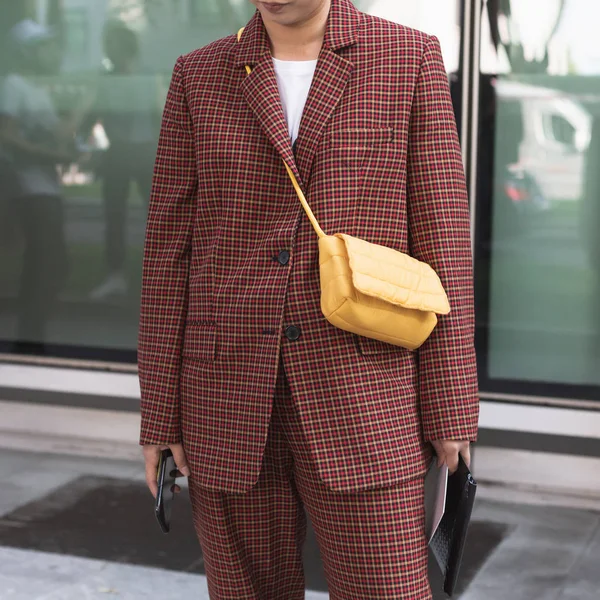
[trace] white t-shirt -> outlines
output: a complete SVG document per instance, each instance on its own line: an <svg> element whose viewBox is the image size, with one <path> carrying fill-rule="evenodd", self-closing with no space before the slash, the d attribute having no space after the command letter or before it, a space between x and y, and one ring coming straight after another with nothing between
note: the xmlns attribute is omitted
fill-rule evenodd
<svg viewBox="0 0 600 600"><path fill-rule="evenodd" d="M274 65L280 96L292 143L296 141L299 132L300 124L318 61L314 60L308 61L284 61L273 58Z"/></svg>

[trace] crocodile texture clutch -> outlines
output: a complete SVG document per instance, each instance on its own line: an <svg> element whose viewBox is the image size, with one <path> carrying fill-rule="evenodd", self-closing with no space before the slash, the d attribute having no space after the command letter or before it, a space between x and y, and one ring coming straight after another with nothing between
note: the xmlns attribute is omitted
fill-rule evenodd
<svg viewBox="0 0 600 600"><path fill-rule="evenodd" d="M454 593L458 577L476 493L477 485L461 456L458 470L448 478L448 482L445 511L441 521L430 543L431 550L444 576L444 591L450 598Z"/></svg>

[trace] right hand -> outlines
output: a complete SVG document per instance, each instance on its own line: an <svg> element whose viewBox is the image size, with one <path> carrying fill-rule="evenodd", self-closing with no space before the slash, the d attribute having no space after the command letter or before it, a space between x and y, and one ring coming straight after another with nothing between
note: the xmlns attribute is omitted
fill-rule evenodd
<svg viewBox="0 0 600 600"><path fill-rule="evenodd" d="M167 445L169 446L153 445L147 445L143 446L143 452L145 463L145 473L147 486L155 499L158 492L157 473L160 455L161 451L168 448L172 453L178 470L184 477L189 477L191 474L182 444Z"/></svg>

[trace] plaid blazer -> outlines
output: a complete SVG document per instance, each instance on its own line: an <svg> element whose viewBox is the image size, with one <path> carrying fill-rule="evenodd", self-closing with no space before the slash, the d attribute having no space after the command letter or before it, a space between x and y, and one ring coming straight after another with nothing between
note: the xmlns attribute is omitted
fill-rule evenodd
<svg viewBox="0 0 600 600"><path fill-rule="evenodd" d="M249 490L259 477L279 363L282 359L316 469L327 486L336 491L357 491L402 482L424 473L430 454L430 439L476 439L478 408L468 199L448 82L437 38L359 12L349 0L333 0L325 39L301 125L296 148L292 148L280 100L266 32L258 12L250 21L239 44L233 35L177 59L166 103L156 162L145 245L139 345L139 371L141 386L141 444L184 443L193 476L200 486L233 493ZM321 313L317 237L304 214L285 171L282 158L293 168L324 231L346 233L408 253L433 266L447 290L452 310L421 349L414 352L343 332L327 323Z"/></svg>

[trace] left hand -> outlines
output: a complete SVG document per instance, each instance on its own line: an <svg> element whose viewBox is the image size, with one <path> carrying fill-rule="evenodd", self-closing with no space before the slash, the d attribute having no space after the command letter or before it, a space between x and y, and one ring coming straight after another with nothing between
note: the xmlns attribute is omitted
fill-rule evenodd
<svg viewBox="0 0 600 600"><path fill-rule="evenodd" d="M443 464L447 464L451 475L458 469L459 457L461 454L467 466L470 466L471 459L470 452L470 442L466 441L440 440L442 441L433 441L431 442L437 454L437 463L440 468Z"/></svg>
<svg viewBox="0 0 600 600"><path fill-rule="evenodd" d="M156 498L158 492L157 471L159 463L159 459L161 451L168 448L172 453L178 470L176 476L190 477L191 473L182 444L173 444L169 445L143 445L143 454L145 463L146 481L148 487L153 496ZM182 489L177 485L173 485L173 491L177 493Z"/></svg>

